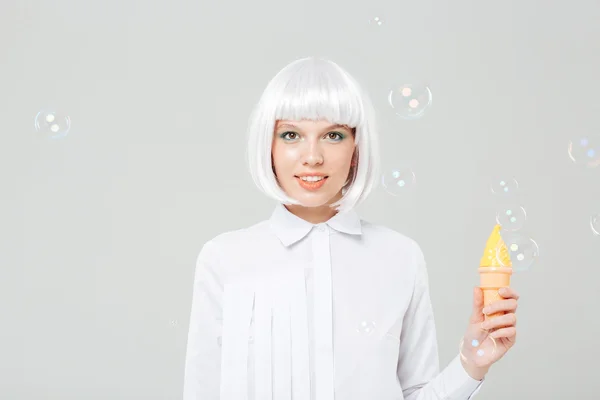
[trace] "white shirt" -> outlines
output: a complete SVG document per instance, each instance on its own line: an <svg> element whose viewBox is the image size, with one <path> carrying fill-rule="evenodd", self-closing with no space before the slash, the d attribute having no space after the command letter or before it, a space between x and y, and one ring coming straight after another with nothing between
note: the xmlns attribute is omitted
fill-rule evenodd
<svg viewBox="0 0 600 400"><path fill-rule="evenodd" d="M354 211L339 213L325 223L314 225L296 216L279 203L269 219L247 228L221 234L204 244L197 259L185 365L184 400L435 400L470 400L479 390L483 381L474 380L465 371L458 355L440 372L435 323L428 287L428 276L422 252L415 241L388 228L361 220Z"/></svg>

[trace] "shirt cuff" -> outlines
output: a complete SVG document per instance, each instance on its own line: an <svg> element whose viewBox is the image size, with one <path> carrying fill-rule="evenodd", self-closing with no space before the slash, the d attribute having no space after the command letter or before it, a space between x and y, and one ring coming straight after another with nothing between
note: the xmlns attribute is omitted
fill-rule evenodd
<svg viewBox="0 0 600 400"><path fill-rule="evenodd" d="M450 362L445 371L445 391L448 399L457 400L467 400L473 398L474 395L478 393L485 379L484 377L481 381L473 379L465 370L462 365L459 354Z"/></svg>

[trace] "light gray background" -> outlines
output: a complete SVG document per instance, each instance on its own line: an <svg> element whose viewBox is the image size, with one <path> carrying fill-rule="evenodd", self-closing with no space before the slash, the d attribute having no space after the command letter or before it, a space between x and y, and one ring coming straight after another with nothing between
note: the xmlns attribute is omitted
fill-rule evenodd
<svg viewBox="0 0 600 400"><path fill-rule="evenodd" d="M600 170L577 169L567 157L567 140L578 131L600 131L598 118L600 6L596 0L563 2L391 1L345 2L269 2L1 0L0 7L0 115L2 123L0 221L0 399L181 399L184 355L196 257L203 243L221 232L241 228L269 217L274 204L254 188L244 162L246 124L250 111L269 79L289 61L311 55L333 59L353 74L369 91L379 112L384 161L408 161L419 179L414 190L402 197L390 197L380 187L359 210L363 218L389 226L418 240L428 263L443 368L455 356L471 310L472 288L479 280L476 268L495 219L495 201L488 184L494 174L517 177L528 219L524 232L539 242L540 260L529 272L513 276L513 287L521 294L517 344L491 371L478 399L594 399L600 388L596 372L600 238L591 235L589 216L600 211ZM402 81L428 82L435 98L430 112L420 121L402 121L393 115L385 97L393 84ZM64 140L37 139L32 124L37 111L55 105L72 117L72 130ZM367 22L377 15L385 22L378 29Z"/></svg>

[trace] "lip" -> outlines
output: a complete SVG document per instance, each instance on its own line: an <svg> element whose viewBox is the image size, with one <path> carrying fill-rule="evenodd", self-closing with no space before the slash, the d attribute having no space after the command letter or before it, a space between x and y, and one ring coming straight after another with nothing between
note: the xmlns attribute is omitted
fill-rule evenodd
<svg viewBox="0 0 600 400"><path fill-rule="evenodd" d="M325 177L329 177L325 174L321 173L305 173L301 174L295 175L295 177L305 177L310 176Z"/></svg>
<svg viewBox="0 0 600 400"><path fill-rule="evenodd" d="M326 182L328 178L327 176L321 175L312 175L315 176L323 176L325 177L321 180L317 182L308 182L304 181L298 176L295 177L300 187L301 187L306 190L311 191L315 191L321 188ZM311 176L309 175L301 175L304 176Z"/></svg>

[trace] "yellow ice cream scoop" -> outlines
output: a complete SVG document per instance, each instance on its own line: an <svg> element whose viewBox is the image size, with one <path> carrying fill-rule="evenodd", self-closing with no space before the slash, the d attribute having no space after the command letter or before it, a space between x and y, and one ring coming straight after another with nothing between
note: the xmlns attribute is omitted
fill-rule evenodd
<svg viewBox="0 0 600 400"><path fill-rule="evenodd" d="M483 256L482 257L480 263L480 267L512 267L512 263L510 257L507 247L500 233L501 226L497 224L493 230L487 241Z"/></svg>
<svg viewBox="0 0 600 400"><path fill-rule="evenodd" d="M480 286L483 291L484 299L484 307L494 302L502 299L498 292L501 287L510 287L510 280L513 270L508 249L500 233L501 226L496 224L488 240L481 260L479 269L480 277ZM485 320L506 314L505 312L498 312L498 313L487 315Z"/></svg>

